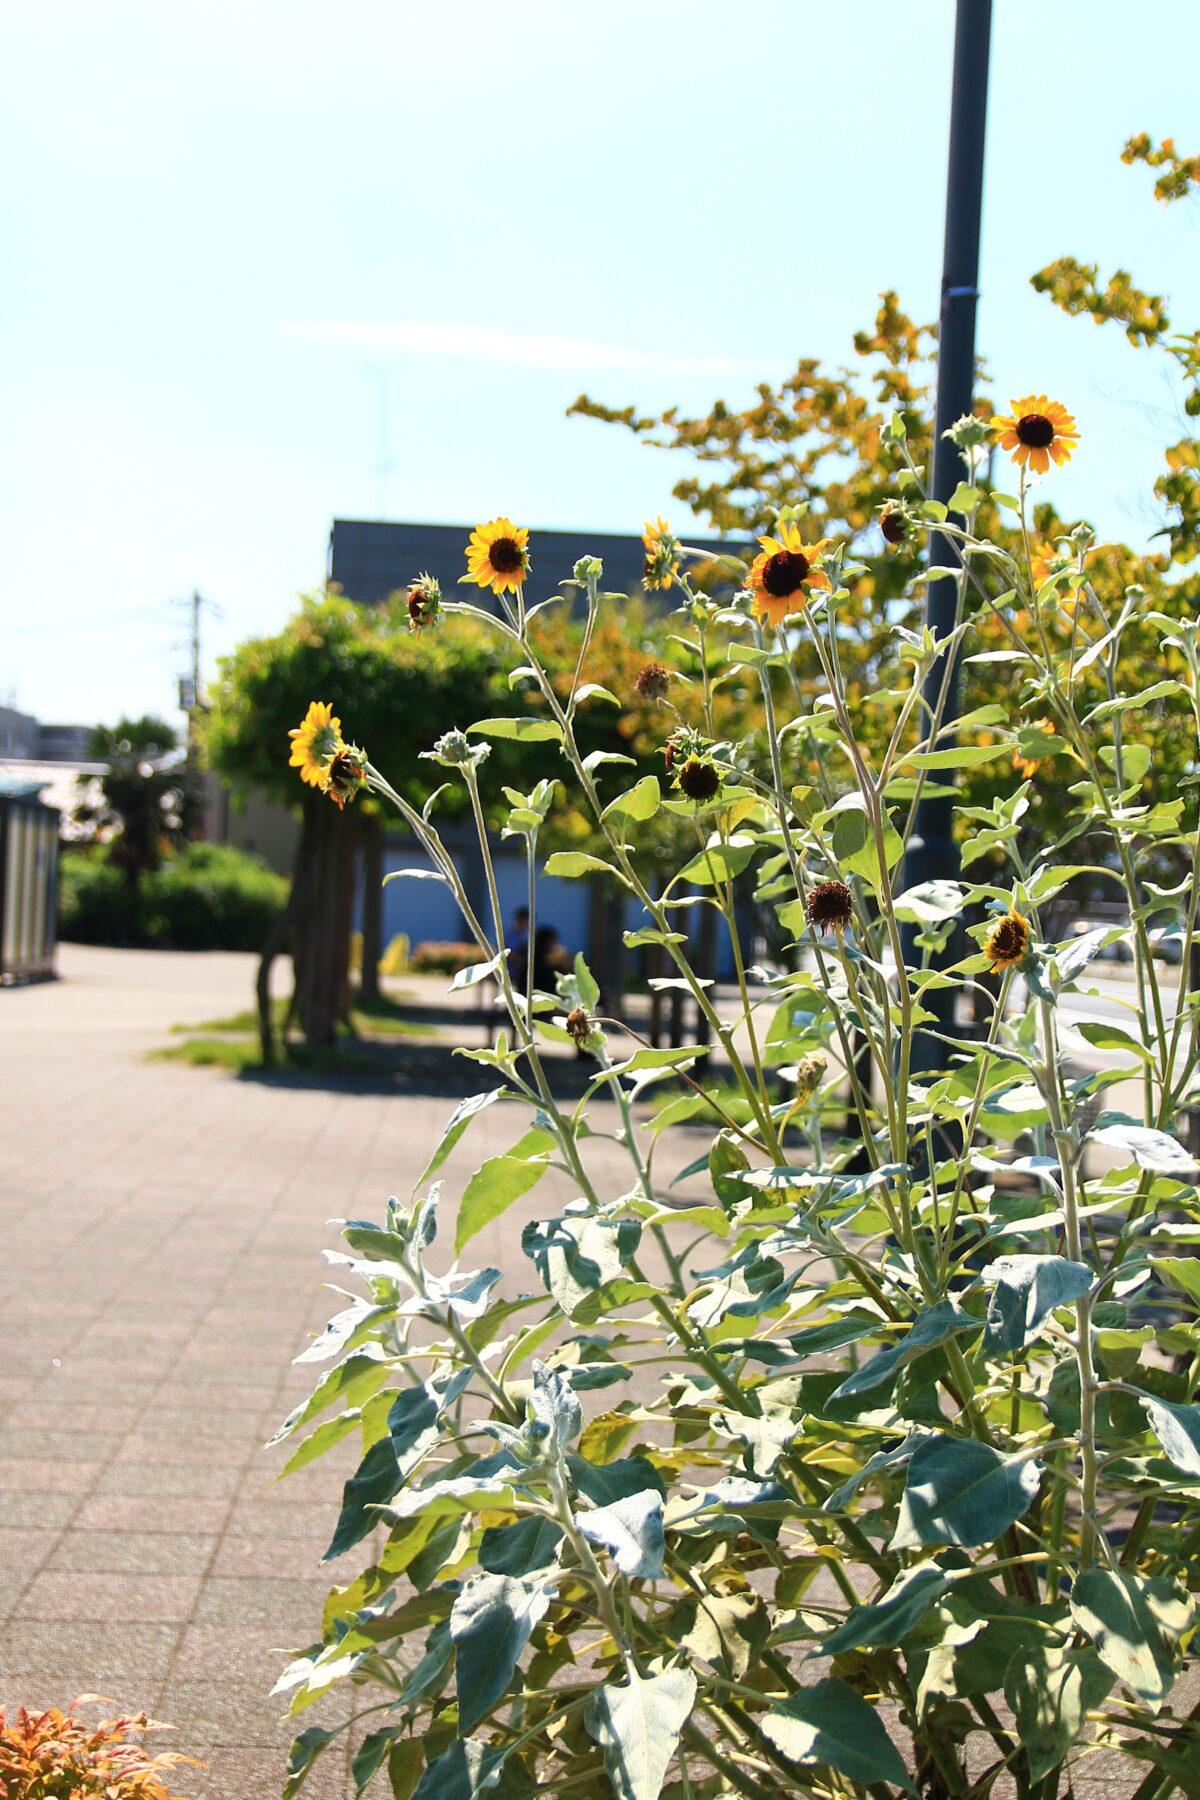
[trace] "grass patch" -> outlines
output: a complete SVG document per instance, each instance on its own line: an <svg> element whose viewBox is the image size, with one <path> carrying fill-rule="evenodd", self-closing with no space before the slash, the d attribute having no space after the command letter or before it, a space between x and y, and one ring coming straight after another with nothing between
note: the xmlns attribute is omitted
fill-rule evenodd
<svg viewBox="0 0 1200 1800"><path fill-rule="evenodd" d="M237 1037L192 1037L181 1043L168 1046L149 1052L149 1060L179 1061L198 1067L220 1067L236 1073L263 1067L257 1038ZM174 1029L189 1029L183 1026Z"/></svg>
<svg viewBox="0 0 1200 1800"><path fill-rule="evenodd" d="M429 1027L409 1017L405 1005L385 997L366 1006L354 1004L351 1009L349 1031L344 1025L340 1029L342 1034L364 1038L379 1037L422 1037L435 1035ZM171 1026L172 1033L176 1035L226 1033L252 1034L257 1040L258 1018L257 1009L248 1008L230 1016L190 1024L178 1023ZM282 1030L287 1018L290 1002L285 998L274 998L271 1003L271 1017L277 1032Z"/></svg>

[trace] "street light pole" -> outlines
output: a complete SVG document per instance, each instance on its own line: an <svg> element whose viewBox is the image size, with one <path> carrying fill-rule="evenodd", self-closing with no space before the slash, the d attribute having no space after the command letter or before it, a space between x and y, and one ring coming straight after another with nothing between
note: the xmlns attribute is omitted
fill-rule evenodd
<svg viewBox="0 0 1200 1800"><path fill-rule="evenodd" d="M958 448L944 436L957 419L972 411L987 89L992 0L957 0L954 50L937 388L930 498L946 505L967 471ZM905 853L904 888L957 875L961 864L952 833L952 798L944 795L922 797L917 805L913 833ZM959 709L959 658L956 650L948 676L943 658L928 672L923 689L927 720L934 714L947 684L941 724L953 722ZM947 575L929 584L926 619L933 636L943 638L953 629L958 604L957 581ZM948 1047L922 1032L914 1043L914 1066L926 1070L944 1065ZM935 529L929 533L929 566L952 566L959 560L954 541ZM940 1015L936 1030L952 1029L953 989L935 989L922 1003ZM954 739L943 735L937 747L950 748Z"/></svg>

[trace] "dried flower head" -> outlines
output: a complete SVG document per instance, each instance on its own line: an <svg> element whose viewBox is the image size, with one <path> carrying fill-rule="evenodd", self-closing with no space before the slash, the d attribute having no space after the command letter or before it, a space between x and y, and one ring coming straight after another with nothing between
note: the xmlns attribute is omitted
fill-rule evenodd
<svg viewBox="0 0 1200 1800"><path fill-rule="evenodd" d="M804 545L798 526L789 523L781 528L778 535L760 537L761 552L751 565L746 583L753 596L752 609L755 617L772 627L781 626L786 618L804 606L809 588L830 589L829 579L816 561L825 549L826 539L810 545Z"/></svg>
<svg viewBox="0 0 1200 1800"><path fill-rule="evenodd" d="M853 916L853 896L849 886L837 879L828 879L816 883L809 890L805 898L805 915L810 927L841 932L851 923Z"/></svg>
<svg viewBox="0 0 1200 1800"><path fill-rule="evenodd" d="M674 785L690 799L697 802L704 802L713 798L719 791L723 778L721 771L709 760L691 755L677 772Z"/></svg>
<svg viewBox="0 0 1200 1800"><path fill-rule="evenodd" d="M643 698L656 702L666 697L670 682L670 671L662 663L653 661L643 666L636 679L636 691Z"/></svg>
<svg viewBox="0 0 1200 1800"><path fill-rule="evenodd" d="M801 1102L810 1098L825 1078L828 1066L826 1056L820 1052L810 1052L801 1058L796 1066L796 1099Z"/></svg>
<svg viewBox="0 0 1200 1800"><path fill-rule="evenodd" d="M298 768L303 782L324 791L328 788L329 768L337 752L343 748L340 719L332 715L332 704L313 701L300 727L289 730L292 746L288 766Z"/></svg>
<svg viewBox="0 0 1200 1800"><path fill-rule="evenodd" d="M499 517L485 524L477 526L471 534L466 554L469 580L498 594L519 590L531 569L528 551L528 528L516 528L507 517Z"/></svg>
<svg viewBox="0 0 1200 1800"><path fill-rule="evenodd" d="M1011 402L1012 415L995 415L991 425L998 436L1000 447L1011 452L1013 461L1041 473L1047 472L1051 459L1057 465L1068 462L1079 438L1074 418L1057 402L1043 395L1033 395Z"/></svg>
<svg viewBox="0 0 1200 1800"><path fill-rule="evenodd" d="M581 1005L572 1009L565 1017L565 1028L578 1048L586 1049L597 1027L595 1020L590 1016L585 1007Z"/></svg>
<svg viewBox="0 0 1200 1800"><path fill-rule="evenodd" d="M440 585L436 579L427 573L423 573L408 586L406 600L410 629L417 634L436 623L441 610L442 596Z"/></svg>
<svg viewBox="0 0 1200 1800"><path fill-rule="evenodd" d="M672 586L679 574L678 541L665 520L659 515L654 522L645 522L643 541L645 551L643 584L649 590L666 590Z"/></svg>
<svg viewBox="0 0 1200 1800"><path fill-rule="evenodd" d="M325 790L341 809L368 785L366 774L367 760L365 752L357 746L343 745L335 754L329 766Z"/></svg>
<svg viewBox="0 0 1200 1800"><path fill-rule="evenodd" d="M992 926L984 944L984 954L995 969L1002 969L1016 965L1023 961L1030 947L1031 931L1029 922L1011 909Z"/></svg>

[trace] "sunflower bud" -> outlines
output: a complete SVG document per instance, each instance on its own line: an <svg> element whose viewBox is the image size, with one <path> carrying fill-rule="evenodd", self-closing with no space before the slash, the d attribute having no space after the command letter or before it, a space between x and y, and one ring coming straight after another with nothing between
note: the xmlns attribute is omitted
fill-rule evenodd
<svg viewBox="0 0 1200 1800"><path fill-rule="evenodd" d="M466 767L480 764L490 753L490 747L487 743L472 744L463 732L454 730L444 734L436 740L431 751L421 752L421 756L440 763L448 767Z"/></svg>
<svg viewBox="0 0 1200 1800"><path fill-rule="evenodd" d="M658 701L665 698L669 690L670 672L661 662L650 662L641 669L636 679L636 691L642 698L652 701Z"/></svg>
<svg viewBox="0 0 1200 1800"><path fill-rule="evenodd" d="M962 416L949 427L942 435L962 449L985 446L991 440L991 429L988 423L972 414Z"/></svg>
<svg viewBox="0 0 1200 1800"><path fill-rule="evenodd" d="M406 600L410 629L417 634L436 623L441 609L442 596L440 586L435 578L425 572L408 586Z"/></svg>
<svg viewBox="0 0 1200 1800"><path fill-rule="evenodd" d="M573 576L576 581L584 585L591 581L599 582L603 573L603 562L598 558L589 556L579 559L573 567Z"/></svg>
<svg viewBox="0 0 1200 1800"><path fill-rule="evenodd" d="M582 1005L572 1009L565 1017L565 1028L577 1047L582 1050L587 1049L598 1029L596 1022Z"/></svg>
<svg viewBox="0 0 1200 1800"><path fill-rule="evenodd" d="M822 880L810 888L804 902L805 915L810 927L824 931L833 930L840 934L853 920L853 896L849 886L838 880Z"/></svg>

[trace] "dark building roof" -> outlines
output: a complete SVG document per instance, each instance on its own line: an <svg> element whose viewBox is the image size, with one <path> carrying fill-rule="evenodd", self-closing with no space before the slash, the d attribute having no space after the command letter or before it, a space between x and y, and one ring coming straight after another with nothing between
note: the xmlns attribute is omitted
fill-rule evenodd
<svg viewBox="0 0 1200 1800"><path fill-rule="evenodd" d="M329 578L350 598L367 604L381 601L426 571L438 579L448 600L469 596L456 585L466 568L465 551L472 526L334 520L330 539ZM530 605L560 593L559 582L570 577L576 562L587 555L600 556L604 565L603 584L606 590L629 593L641 588L645 552L640 535L531 530L529 543L532 571L524 592ZM741 541L688 535L685 541L715 553L743 553L746 547ZM481 589L471 588L469 597L479 605L491 600Z"/></svg>

